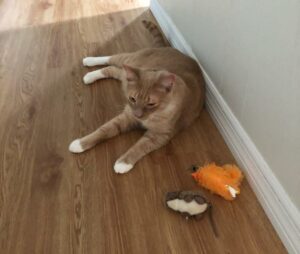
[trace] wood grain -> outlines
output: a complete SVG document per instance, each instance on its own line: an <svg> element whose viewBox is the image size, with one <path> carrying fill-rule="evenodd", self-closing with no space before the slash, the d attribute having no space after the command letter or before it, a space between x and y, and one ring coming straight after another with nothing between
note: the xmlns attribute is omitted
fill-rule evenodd
<svg viewBox="0 0 300 254"><path fill-rule="evenodd" d="M203 112L201 116L190 128L176 136L168 145L146 157L136 165L135 169L124 175L117 175L112 171L113 162L143 134L137 131L114 138L81 155L74 155L68 152L68 145L73 139L90 132L120 112L124 102L117 81L110 80L100 81L90 86L83 85L82 78L87 71L81 64L82 57L89 55L107 55L140 49L152 45L152 38L144 29L140 21L144 18L153 19L152 15L143 6L143 1L101 0L73 1L53 0L1 0L0 5L0 197L0 252L4 254L51 253L59 254L74 253L207 253L287 253L258 202L247 181L243 181L242 192L236 201L229 202L203 191L214 206L214 216L220 236L216 239L206 216L202 221L186 220L179 215L168 210L163 203L166 191L198 189L187 169L193 163L202 164L213 161L221 164L235 161L207 112Z"/></svg>

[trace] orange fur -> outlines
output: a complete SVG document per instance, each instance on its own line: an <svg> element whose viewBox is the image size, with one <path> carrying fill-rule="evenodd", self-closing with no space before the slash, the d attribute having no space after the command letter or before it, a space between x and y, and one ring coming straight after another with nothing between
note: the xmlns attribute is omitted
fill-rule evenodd
<svg viewBox="0 0 300 254"><path fill-rule="evenodd" d="M205 92L205 82L200 68L197 62L192 58L171 47L160 47L158 48L147 48L134 52L117 54L112 56L98 57L88 57L83 60L84 65L90 66L101 65L108 65L108 66L92 72L88 73L84 76L84 81L87 85L100 79L109 78L113 78L121 81L121 86L127 102L122 113L106 123L90 134L75 140L70 145L70 152L80 153L92 148L98 143L120 134L136 128L140 128L146 130L144 136L117 160L114 168L117 173L124 173L131 169L142 157L168 143L170 139L180 131L186 128L193 123L200 113L204 104ZM164 45L163 38L156 26L150 22L144 21L144 25L153 35L156 42L155 47Z"/></svg>
<svg viewBox="0 0 300 254"><path fill-rule="evenodd" d="M230 193L227 186L230 186L236 190L238 195L241 192L239 187L243 178L242 172L240 170L237 166L228 164L221 167L213 163L212 163L200 168L192 174L193 178L197 181L199 185L221 196L227 200L233 200L234 198Z"/></svg>

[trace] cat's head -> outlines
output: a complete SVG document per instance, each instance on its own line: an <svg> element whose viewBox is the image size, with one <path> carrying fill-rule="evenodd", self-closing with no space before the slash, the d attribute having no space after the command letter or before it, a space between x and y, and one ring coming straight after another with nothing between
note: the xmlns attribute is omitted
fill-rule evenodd
<svg viewBox="0 0 300 254"><path fill-rule="evenodd" d="M141 119L146 118L151 114L157 110L168 105L170 98L170 94L173 88L175 80L176 75L166 71L148 70L144 70L124 65L123 67L125 74L125 85L124 83L125 96L127 97L128 103L131 109L134 116Z"/></svg>

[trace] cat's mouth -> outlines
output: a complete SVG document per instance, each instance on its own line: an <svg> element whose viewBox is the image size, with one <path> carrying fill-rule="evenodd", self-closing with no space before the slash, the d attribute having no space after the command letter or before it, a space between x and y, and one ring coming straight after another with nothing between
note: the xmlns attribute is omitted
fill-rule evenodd
<svg viewBox="0 0 300 254"><path fill-rule="evenodd" d="M145 115L139 116L135 116L137 115L133 114L136 119L139 120L144 120L145 119Z"/></svg>
<svg viewBox="0 0 300 254"><path fill-rule="evenodd" d="M142 116L137 116L132 112L133 115L135 119L139 120L137 121L142 121L146 120L147 116L146 114L140 115Z"/></svg>
<svg viewBox="0 0 300 254"><path fill-rule="evenodd" d="M132 112L134 116L138 119L142 119L143 118L145 114L144 114L143 110L139 109L133 109Z"/></svg>

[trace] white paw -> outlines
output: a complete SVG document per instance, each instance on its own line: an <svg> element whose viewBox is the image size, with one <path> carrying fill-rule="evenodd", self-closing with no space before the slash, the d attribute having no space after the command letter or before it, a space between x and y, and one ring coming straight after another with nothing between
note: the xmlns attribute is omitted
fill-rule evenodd
<svg viewBox="0 0 300 254"><path fill-rule="evenodd" d="M103 78L104 77L101 71L102 70L95 70L97 71L93 71L86 74L83 78L84 85L85 84L90 84L94 82L99 79Z"/></svg>
<svg viewBox="0 0 300 254"><path fill-rule="evenodd" d="M85 66L89 66L104 65L108 64L110 57L111 56L104 56L100 57L87 57L83 59L83 65Z"/></svg>
<svg viewBox="0 0 300 254"><path fill-rule="evenodd" d="M85 57L87 58L83 58L83 65L86 66L94 66L95 64L94 57Z"/></svg>
<svg viewBox="0 0 300 254"><path fill-rule="evenodd" d="M72 142L71 143L69 146L69 151L73 153L80 153L84 151L84 150L81 145L80 140L81 139L77 139Z"/></svg>
<svg viewBox="0 0 300 254"><path fill-rule="evenodd" d="M128 164L123 162L119 162L117 160L114 166L114 169L116 173L118 173L122 174L127 172L133 168L133 165L132 164Z"/></svg>
<svg viewBox="0 0 300 254"><path fill-rule="evenodd" d="M90 74L92 73L87 73L83 78L84 85L85 84L90 84L94 82L95 80L94 81L93 75Z"/></svg>

